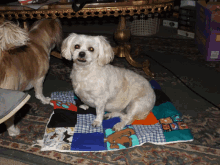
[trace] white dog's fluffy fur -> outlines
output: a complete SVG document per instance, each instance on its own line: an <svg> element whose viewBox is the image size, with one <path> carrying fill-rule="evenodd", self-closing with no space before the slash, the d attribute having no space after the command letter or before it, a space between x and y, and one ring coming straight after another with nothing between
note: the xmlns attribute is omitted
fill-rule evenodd
<svg viewBox="0 0 220 165"><path fill-rule="evenodd" d="M113 66L109 64L114 59L114 53L112 48L103 36L95 36L79 35L72 33L64 40L61 48L62 56L69 60L73 59L74 63L70 78L71 78L74 90L77 96L82 100L84 104L89 105L84 107L88 108L88 106L96 108L96 118L92 125L95 126L100 126L104 118L120 117L121 121L112 128L116 131L122 130L126 124L131 124L136 119L144 119L154 107L156 98L154 91L148 81L141 76L129 70ZM112 112L104 115L104 111Z"/></svg>

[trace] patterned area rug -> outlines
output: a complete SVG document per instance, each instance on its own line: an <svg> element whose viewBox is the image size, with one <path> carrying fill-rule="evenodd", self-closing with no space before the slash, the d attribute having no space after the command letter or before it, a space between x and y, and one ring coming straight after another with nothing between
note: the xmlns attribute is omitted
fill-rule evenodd
<svg viewBox="0 0 220 165"><path fill-rule="evenodd" d="M161 145L157 145L146 143L144 145L128 149L111 152L93 152L71 153L63 153L55 151L40 151L40 146L32 146L33 142L43 138L45 128L50 116L53 111L53 107L49 105L44 105L38 102L28 102L17 115L17 122L22 134L16 137L9 137L3 124L0 125L1 134L0 135L0 147L16 150L29 155L36 155L44 158L48 158L57 162L61 162L69 164L85 165L88 164L107 164L126 164L130 165L137 164L139 165L152 164L219 164L220 160L220 126L219 122L220 118L220 112L217 108L211 107L207 109L201 109L201 110L196 118L186 114L182 115L184 120L191 130L195 140L192 142ZM132 44L135 46L144 46L151 50L162 52L171 53L184 56L192 60L196 60L210 67L214 67L218 66L219 62L206 62L203 56L199 53L193 40L164 39L141 37L132 37ZM58 62L60 63L51 63L51 67L50 74L66 82L70 83L69 75L71 70L71 65L67 63ZM163 73L156 73L156 77L155 79L162 88L164 82L168 82L172 85L181 84L175 77L170 76L169 77L165 70ZM112 65L128 68L142 75L149 80L151 79L144 74L143 70L132 67L124 60L116 57ZM190 80L186 77L181 77L185 82L190 83ZM113 46L112 36L108 36Z"/></svg>

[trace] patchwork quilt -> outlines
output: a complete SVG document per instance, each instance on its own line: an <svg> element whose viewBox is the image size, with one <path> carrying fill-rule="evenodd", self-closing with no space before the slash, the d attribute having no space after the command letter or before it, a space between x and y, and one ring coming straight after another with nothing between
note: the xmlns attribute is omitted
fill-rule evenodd
<svg viewBox="0 0 220 165"><path fill-rule="evenodd" d="M116 132L112 130L113 126L120 121L119 117L111 118L113 119L104 120L101 126L96 128L91 125L96 116L96 112L94 108L89 108L87 111L79 107L83 104L74 94L73 91L62 92L64 91L54 92L51 94L52 102L54 105L54 109L46 128L43 140L41 141L42 151L53 150L64 152L74 152L97 151L119 150L141 145L147 142L160 145L172 143L192 141L193 137L186 123L182 120L180 112L173 105L168 97L161 89L159 85L156 81L152 80L150 82L156 94L156 103L151 113L147 116L145 120L135 120L131 125L127 125L123 130Z"/></svg>

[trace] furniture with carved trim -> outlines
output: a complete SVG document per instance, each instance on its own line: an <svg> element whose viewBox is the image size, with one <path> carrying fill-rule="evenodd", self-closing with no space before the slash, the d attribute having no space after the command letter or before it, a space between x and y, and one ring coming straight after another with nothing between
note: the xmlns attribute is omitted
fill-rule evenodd
<svg viewBox="0 0 220 165"><path fill-rule="evenodd" d="M173 8L174 0L156 0L134 1L129 1L124 2L108 3L96 3L86 4L84 8L78 12L74 12L71 7L71 3L58 3L46 5L37 10L32 9L21 5L17 6L0 6L0 17L2 17L9 20L14 19L21 19L25 21L27 19L32 19L53 18L51 19L60 18L66 18L70 19L74 17L81 17L85 18L98 16L97 17L109 16L120 17L120 19L118 27L114 34L114 37L118 45L117 47L113 48L116 55L120 57L125 57L130 64L135 67L143 68L146 74L154 78L154 74L149 69L150 65L149 60L147 60L141 64L135 61L132 57L130 53L131 49L129 42L131 35L130 30L126 28L126 21L125 16L128 15L132 16L136 14L144 14L146 15L150 13L159 13L169 11ZM60 57L59 53L53 52L51 54L57 57Z"/></svg>

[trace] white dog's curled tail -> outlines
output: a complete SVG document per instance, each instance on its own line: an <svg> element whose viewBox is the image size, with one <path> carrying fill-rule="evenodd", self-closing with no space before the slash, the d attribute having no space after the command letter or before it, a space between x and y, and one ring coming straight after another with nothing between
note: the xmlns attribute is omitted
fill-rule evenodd
<svg viewBox="0 0 220 165"><path fill-rule="evenodd" d="M11 49L12 48L21 46L26 45L28 40L29 40L28 33L28 31L27 30L20 27L19 28L19 24L16 24L10 21L5 21L2 19L0 19L0 47L1 51L6 51Z"/></svg>

